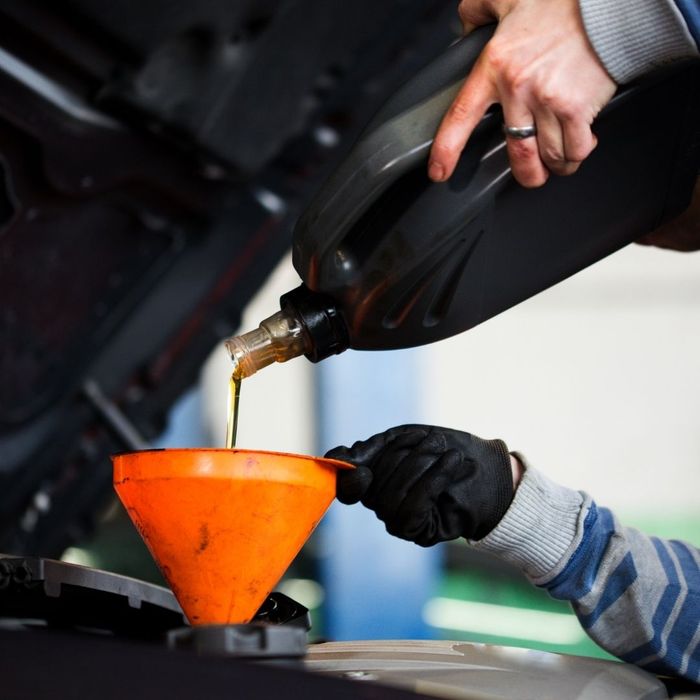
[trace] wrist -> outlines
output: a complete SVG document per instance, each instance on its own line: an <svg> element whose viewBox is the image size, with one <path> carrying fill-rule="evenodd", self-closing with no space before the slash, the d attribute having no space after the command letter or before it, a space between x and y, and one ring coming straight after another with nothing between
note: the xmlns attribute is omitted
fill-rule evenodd
<svg viewBox="0 0 700 700"><path fill-rule="evenodd" d="M487 551L515 565L522 570L533 583L540 585L553 579L562 569L580 543L583 534L585 518L592 500L583 493L562 486L552 481L523 460L523 475L510 507L498 525L485 537L479 541L471 540L469 544L483 551Z"/></svg>
<svg viewBox="0 0 700 700"><path fill-rule="evenodd" d="M519 459L516 454L510 453L510 463L513 482L513 490L516 490L522 478L524 470L524 467L522 463Z"/></svg>
<svg viewBox="0 0 700 700"><path fill-rule="evenodd" d="M478 517L461 534L469 539L480 540L490 532L499 522L510 506L514 494L513 475L510 456L508 448L502 440L484 440L469 436L479 447L478 451L472 451L477 463L476 476L470 488L470 496L465 500L478 503Z"/></svg>

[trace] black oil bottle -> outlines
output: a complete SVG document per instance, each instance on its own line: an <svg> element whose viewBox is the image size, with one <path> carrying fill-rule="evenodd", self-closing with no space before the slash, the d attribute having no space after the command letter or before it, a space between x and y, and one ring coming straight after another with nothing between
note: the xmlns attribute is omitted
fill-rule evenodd
<svg viewBox="0 0 700 700"><path fill-rule="evenodd" d="M700 161L700 98L698 61L665 69L621 90L593 124L600 145L572 177L552 177L545 186L532 191L517 185L510 172L498 108L488 113L476 129L450 182L437 184L427 180L427 157L435 130L462 81L493 31L485 27L459 42L407 84L378 113L344 162L332 175L295 226L292 261L304 284L281 298L281 309L252 332L226 341L240 376L248 376L264 365L304 354L315 362L349 347L360 349L395 349L425 344L460 333L564 279L642 236L684 209L689 202Z"/></svg>

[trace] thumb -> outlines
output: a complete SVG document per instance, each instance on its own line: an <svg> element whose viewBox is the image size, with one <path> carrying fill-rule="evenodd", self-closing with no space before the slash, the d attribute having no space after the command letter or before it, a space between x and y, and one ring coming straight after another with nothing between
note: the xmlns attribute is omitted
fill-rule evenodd
<svg viewBox="0 0 700 700"><path fill-rule="evenodd" d="M337 471L336 482L336 496L341 503L349 505L359 502L363 497L371 484L373 476L371 469L364 465L371 460L380 446L375 446L377 436L367 441L357 442L350 448L341 445L330 450L325 454L326 458L342 461L354 465L356 469L341 469ZM367 450L365 446L372 441L372 449Z"/></svg>
<svg viewBox="0 0 700 700"><path fill-rule="evenodd" d="M354 469L345 469L337 471L336 491L336 495L339 501L344 504L349 505L359 502L364 496L371 484L373 479L373 473L369 468L360 466Z"/></svg>

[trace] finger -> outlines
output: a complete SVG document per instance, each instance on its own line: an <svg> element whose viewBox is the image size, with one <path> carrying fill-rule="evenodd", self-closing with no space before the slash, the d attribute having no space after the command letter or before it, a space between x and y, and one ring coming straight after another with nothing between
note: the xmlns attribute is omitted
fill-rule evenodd
<svg viewBox="0 0 700 700"><path fill-rule="evenodd" d="M369 466L387 446L398 439L405 441L409 444L418 443L429 429L425 426L400 426L372 436L366 440L355 442L351 447L339 446L328 451L324 456L330 459L335 459L348 462L356 466Z"/></svg>
<svg viewBox="0 0 700 700"><path fill-rule="evenodd" d="M353 463L350 458L352 453L352 449L345 446L338 446L327 451L324 456L325 458L348 462Z"/></svg>
<svg viewBox="0 0 700 700"><path fill-rule="evenodd" d="M422 445L417 448L396 452L392 450L387 467L376 471L372 486L368 491L363 501L365 505L374 509L378 517L390 526L397 511L401 506L407 495L431 468L439 457L435 453L423 451ZM426 501L420 509L430 508L430 503Z"/></svg>
<svg viewBox="0 0 700 700"><path fill-rule="evenodd" d="M481 59L479 59L449 108L436 133L430 153L428 170L429 178L436 182L446 181L453 173L460 156L473 131L487 110L497 100L495 90L485 71L481 67Z"/></svg>
<svg viewBox="0 0 700 700"><path fill-rule="evenodd" d="M535 111L535 119L537 127L537 143L540 159L551 173L562 176L573 174L578 168L581 162L572 162L567 158L564 135L561 123L552 111L545 107Z"/></svg>
<svg viewBox="0 0 700 700"><path fill-rule="evenodd" d="M401 447L393 445L380 454L372 465L373 479L362 500L363 504L376 512L383 521L391 512L391 503L401 499L403 495L402 483L411 478L416 471L420 472L427 468L423 463L434 458L429 455L422 455L415 446Z"/></svg>
<svg viewBox="0 0 700 700"><path fill-rule="evenodd" d="M340 470L337 472L336 495L337 499L342 503L346 505L350 505L359 502L364 496L372 481L373 477L372 471L365 467L357 467L356 469L348 470Z"/></svg>
<svg viewBox="0 0 700 700"><path fill-rule="evenodd" d="M597 145L597 138L593 133L590 125L585 119L564 117L560 116L563 131L564 149L566 160L573 163L580 163L587 158Z"/></svg>
<svg viewBox="0 0 700 700"><path fill-rule="evenodd" d="M415 541L417 530L421 523L428 521L431 512L441 507L442 499L455 477L465 470L460 466L463 460L460 451L453 449L447 449L444 432L439 429L432 429L421 442L409 452L403 454L400 462L396 463L397 468L384 480L380 487L382 498L377 499L376 513L386 524L389 532Z"/></svg>
<svg viewBox="0 0 700 700"><path fill-rule="evenodd" d="M506 144L513 175L518 182L525 187L533 188L541 186L547 181L549 174L540 156L537 137L533 136L525 139L506 137ZM511 98L502 100L504 119L505 125L509 127L528 127L536 124L535 118L531 111L519 100Z"/></svg>
<svg viewBox="0 0 700 700"><path fill-rule="evenodd" d="M498 18L491 5L491 1L481 0L462 0L458 7L458 14L463 27L464 33L467 34L472 31L475 27L491 23Z"/></svg>
<svg viewBox="0 0 700 700"><path fill-rule="evenodd" d="M411 487L396 513L392 524L404 539L409 539L422 546L430 546L440 541L457 538L460 534L462 524L461 511L449 494L450 487L464 476L465 470L462 455L456 450L451 450L441 456ZM389 534L397 534L388 528Z"/></svg>

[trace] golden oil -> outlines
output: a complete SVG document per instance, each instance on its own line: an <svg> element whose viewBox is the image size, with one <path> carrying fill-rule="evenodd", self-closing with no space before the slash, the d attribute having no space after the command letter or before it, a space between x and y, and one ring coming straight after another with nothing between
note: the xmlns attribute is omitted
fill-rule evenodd
<svg viewBox="0 0 700 700"><path fill-rule="evenodd" d="M293 314L285 310L280 310L262 322L257 329L239 336L232 336L225 341L226 348L234 364L234 368L229 381L226 440L226 449L232 449L236 443L240 391L242 379L275 362L284 362L308 351L307 340L301 321Z"/></svg>
<svg viewBox="0 0 700 700"><path fill-rule="evenodd" d="M230 449L234 448L236 443L238 420L240 393L242 378L237 366L231 376L229 382L229 389L227 405L226 448Z"/></svg>

